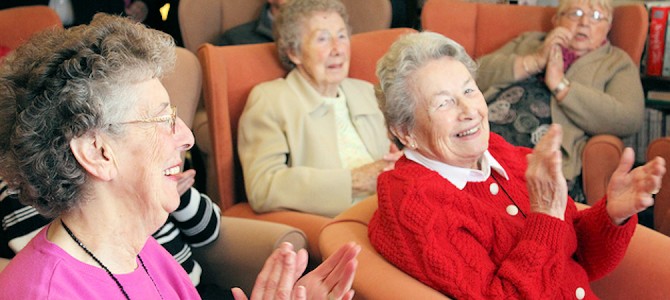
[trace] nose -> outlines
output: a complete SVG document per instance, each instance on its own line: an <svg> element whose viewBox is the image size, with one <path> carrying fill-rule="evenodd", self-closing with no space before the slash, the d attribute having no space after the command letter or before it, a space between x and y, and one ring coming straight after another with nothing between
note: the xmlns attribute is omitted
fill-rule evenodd
<svg viewBox="0 0 670 300"><path fill-rule="evenodd" d="M336 36L331 39L331 55L339 55L343 52L344 42L340 40L338 36Z"/></svg>
<svg viewBox="0 0 670 300"><path fill-rule="evenodd" d="M584 26L589 25L591 20L590 20L593 13L587 14L589 13L584 13L580 18L579 16L579 20L578 24Z"/></svg>
<svg viewBox="0 0 670 300"><path fill-rule="evenodd" d="M178 143L178 150L182 151L186 151L190 149L194 144L194 137L191 131L185 123L181 118L177 117L176 122L175 134L175 138Z"/></svg>
<svg viewBox="0 0 670 300"><path fill-rule="evenodd" d="M472 119L473 117L476 113L475 102L470 99L464 99L464 97L462 97L457 99L460 110L459 119L464 120Z"/></svg>

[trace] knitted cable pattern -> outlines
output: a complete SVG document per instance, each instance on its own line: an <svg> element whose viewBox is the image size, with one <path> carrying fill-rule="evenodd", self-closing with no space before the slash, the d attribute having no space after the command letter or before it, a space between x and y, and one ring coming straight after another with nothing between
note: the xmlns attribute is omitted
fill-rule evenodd
<svg viewBox="0 0 670 300"><path fill-rule="evenodd" d="M491 185L498 182L491 178L484 182L477 183L469 182L462 192L435 172L405 158L398 161L395 170L380 175L378 186L379 208L369 223L369 236L372 244L382 256L400 269L428 285L455 299L574 299L578 289L582 288L586 299L598 299L589 286L589 282L603 276L612 270L623 257L637 221L635 216L622 226L614 226L605 212L605 198L590 209L578 212L573 202L569 201L564 221L550 216L531 212L524 176L529 149L510 145L492 133L489 150L510 175L510 181L498 176L501 189L495 196L491 191ZM525 215L519 213L513 216L507 213L506 208L515 203Z"/></svg>

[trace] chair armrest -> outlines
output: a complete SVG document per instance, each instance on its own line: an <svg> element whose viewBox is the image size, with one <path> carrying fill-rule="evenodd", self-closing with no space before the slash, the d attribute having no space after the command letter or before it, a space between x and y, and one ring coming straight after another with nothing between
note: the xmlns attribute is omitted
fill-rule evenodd
<svg viewBox="0 0 670 300"><path fill-rule="evenodd" d="M295 211L279 211L264 213L255 213L248 202L242 202L234 205L223 212L223 215L227 216L258 220L265 221L287 225L302 230L306 236L307 242L307 249L309 253L310 266L315 266L323 260L319 250L319 235L322 227L333 219L323 216Z"/></svg>
<svg viewBox="0 0 670 300"><path fill-rule="evenodd" d="M666 284L670 281L670 257L665 249L670 249L670 237L638 224L624 257L620 264L608 275L590 284L598 298L605 299L635 299L640 300L665 299L670 293L670 285ZM584 209L589 206L576 203L578 209Z"/></svg>
<svg viewBox="0 0 670 300"><path fill-rule="evenodd" d="M670 237L666 236L641 225L638 225L622 261L613 272L603 278L591 283L594 292L602 299L666 299L670 293L670 257L667 253L667 249L670 249Z"/></svg>
<svg viewBox="0 0 670 300"><path fill-rule="evenodd" d="M449 299L449 298L393 266L374 249L368 238L368 223L377 207L377 198L376 194L365 199L346 210L324 226L319 237L319 246L324 259L336 252L340 247L348 242L353 241L359 244L362 250L357 259L359 263L352 287L356 292L356 299Z"/></svg>
<svg viewBox="0 0 670 300"><path fill-rule="evenodd" d="M670 172L666 172L662 179L661 188L655 197L654 214L654 225L655 229L664 234L670 236ZM655 140L647 146L647 159L648 161L657 156L664 158L666 163L666 168L670 168L670 137L664 137Z"/></svg>
<svg viewBox="0 0 670 300"><path fill-rule="evenodd" d="M220 234L217 240L204 247L193 249L194 257L203 268L201 283L214 283L225 289L239 287L248 293L251 291L257 276L266 260L277 246L283 242L289 242L293 244L296 250L307 247L306 235L301 231L290 226L274 223L255 220L222 216Z"/></svg>
<svg viewBox="0 0 670 300"><path fill-rule="evenodd" d="M356 292L356 299L450 299L444 295L398 269L383 258L371 245L367 236L367 225L355 219L338 219L324 226L320 236L320 247L324 259L331 255L347 242L353 241L359 244L362 249L357 258L359 263L352 287Z"/></svg>
<svg viewBox="0 0 670 300"><path fill-rule="evenodd" d="M624 146L622 141L617 136L604 134L591 137L586 144L582 153L582 170L583 188L585 196L589 205L593 205L605 195L607 190L607 185L612 174L617 167L623 151Z"/></svg>

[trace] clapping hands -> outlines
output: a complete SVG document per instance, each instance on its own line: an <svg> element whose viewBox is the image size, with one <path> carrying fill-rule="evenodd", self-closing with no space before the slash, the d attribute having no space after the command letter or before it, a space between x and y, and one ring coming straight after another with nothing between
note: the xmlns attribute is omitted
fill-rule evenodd
<svg viewBox="0 0 670 300"><path fill-rule="evenodd" d="M657 157L651 160L644 165L636 168L631 171L634 161L634 151L630 148L626 148L619 163L610 180L607 190L607 211L613 223L619 225L626 221L630 216L646 209L654 203L653 195L658 192L661 185L661 180L666 171L665 162L663 158Z"/></svg>
<svg viewBox="0 0 670 300"><path fill-rule="evenodd" d="M302 248L296 253L290 243L283 243L267 260L256 281L251 296L251 300L270 299L293 300L314 299L319 300L324 299L340 299L349 300L353 298L354 292L351 288L358 263L356 257L361 250L360 246L353 243L349 243L343 246L314 270L300 278L307 265L307 252ZM232 291L235 300L249 300L243 291L235 287Z"/></svg>
<svg viewBox="0 0 670 300"><path fill-rule="evenodd" d="M556 124L552 124L549 130L535 147L532 153L527 156L528 166L525 174L527 182L531 211L539 213L543 213L563 220L568 199L566 180L562 172L562 155L560 150L560 146L562 138L562 129L560 125Z"/></svg>

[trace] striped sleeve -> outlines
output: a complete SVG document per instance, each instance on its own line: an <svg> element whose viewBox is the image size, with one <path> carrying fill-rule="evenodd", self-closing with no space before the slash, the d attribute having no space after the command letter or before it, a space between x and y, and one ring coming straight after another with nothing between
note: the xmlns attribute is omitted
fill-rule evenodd
<svg viewBox="0 0 670 300"><path fill-rule="evenodd" d="M184 236L184 239L193 247L202 247L212 242L218 238L220 226L220 208L207 196L198 192L195 188L189 188L191 189L182 195L179 207L171 215L175 224L180 230Z"/></svg>
<svg viewBox="0 0 670 300"><path fill-rule="evenodd" d="M40 215L34 207L21 204L17 195L11 192L4 181L0 180L0 219L2 226L2 241L4 249L9 247L13 253L16 253L24 247L39 231L42 228L50 222L50 220ZM14 256L7 253L3 250L3 257L10 256Z"/></svg>

